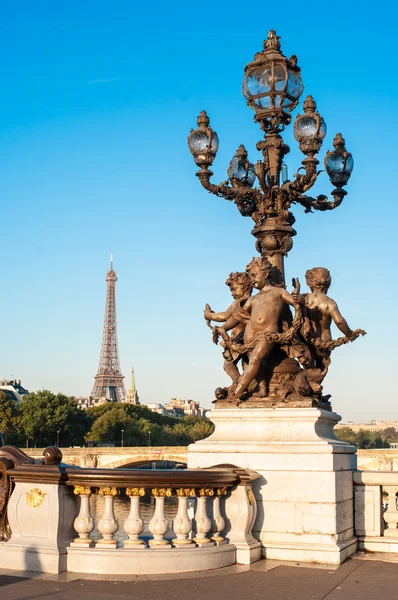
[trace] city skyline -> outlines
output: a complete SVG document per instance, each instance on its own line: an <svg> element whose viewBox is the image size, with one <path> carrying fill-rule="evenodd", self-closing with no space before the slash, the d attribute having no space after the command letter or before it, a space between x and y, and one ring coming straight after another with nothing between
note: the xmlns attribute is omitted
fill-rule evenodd
<svg viewBox="0 0 398 600"><path fill-rule="evenodd" d="M282 13L269 16L264 8L263 18L244 26L239 12L214 6L211 21L198 20L195 7L180 6L174 15L159 4L156 11L123 3L109 16L104 4L88 2L79 9L79 28L74 22L75 6L67 10L43 1L41 8L5 9L0 46L6 59L1 67L5 89L0 113L3 217L6 223L3 240L6 258L3 273L8 292L2 295L3 340L0 358L1 378L18 378L30 390L46 388L77 396L89 394L98 359L103 313L103 274L111 250L116 254L118 278L118 326L122 373L129 373L133 364L142 402L158 402L174 396L191 397L210 409L216 387L226 384L220 348L209 345L210 333L202 317L206 301L215 310L224 310L231 302L228 288L219 284L231 271L242 270L256 254L249 220L244 220L230 203L210 197L197 184L194 166L187 147L187 136L200 110L206 109L222 142L214 167L219 182L226 178L223 168L243 142L253 163L257 158L255 143L262 137L240 92L244 64L260 49L269 29L276 28L286 55L297 53L307 91L311 90L328 127L324 150L331 147L333 137L340 128L356 161L347 196L338 211L303 216L301 207L294 207L298 233L286 264L288 288L292 277L299 277L305 292L304 271L315 266L329 267L333 280L330 294L341 305L351 328L362 327L369 333L360 343L340 348L333 354L332 369L323 385L342 421L395 418L394 341L397 329L394 302L398 288L395 276L394 224L398 215L393 180L397 121L388 118L397 108L396 82L387 76L391 69L374 54L375 38L382 29L384 50L393 54L396 45L392 19L386 24L379 14L372 21L348 5L339 30L345 45L337 44L334 21L323 22L323 43L314 49L303 38L309 12L298 13L290 23ZM286 158L290 176L301 159L291 131L286 132L291 152ZM374 135L375 107L384 106L387 116ZM383 87L368 77L371 71L390 85ZM327 180L323 177L316 193L324 192ZM324 9L314 4L313 9L321 20ZM143 80L154 77L149 94ZM335 65L343 65L336 82ZM375 205L385 211L376 218ZM284 12L295 7L288 1Z"/></svg>

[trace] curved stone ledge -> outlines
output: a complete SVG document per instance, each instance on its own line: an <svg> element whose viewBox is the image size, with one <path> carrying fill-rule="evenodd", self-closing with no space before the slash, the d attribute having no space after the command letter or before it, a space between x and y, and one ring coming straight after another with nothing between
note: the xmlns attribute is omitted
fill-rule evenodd
<svg viewBox="0 0 398 600"><path fill-rule="evenodd" d="M216 569L236 564L236 546L231 544L224 545L189 549L167 548L162 547L155 549L133 549L121 548L115 549L85 548L67 547L67 572L82 573L118 575L147 575L151 574L195 572Z"/></svg>

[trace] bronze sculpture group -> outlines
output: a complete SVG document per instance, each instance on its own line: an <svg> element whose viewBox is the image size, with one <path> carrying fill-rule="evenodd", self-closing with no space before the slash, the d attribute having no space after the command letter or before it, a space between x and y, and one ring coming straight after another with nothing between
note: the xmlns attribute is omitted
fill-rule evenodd
<svg viewBox="0 0 398 600"><path fill-rule="evenodd" d="M265 256L252 259L244 273L232 273L226 283L230 286L234 301L225 312L215 313L207 306L203 315L207 321L223 322L222 326L213 327L213 339L217 344L220 337L224 348L224 369L233 381L229 388L218 388L215 395L219 401L239 403L252 399L249 405L253 406L253 400L265 406L275 406L286 403L298 406L328 405L329 396L322 395L322 382L328 371L331 353L336 347L354 340L365 333L362 329L351 330L334 300L326 295L332 280L329 271L321 266L306 271L306 280L311 292L300 295L298 280L292 294L272 282L270 278L272 266ZM332 321L345 336L333 340L330 332ZM251 297L252 288L259 289L258 293ZM293 369L290 359L299 361ZM289 306L294 308L295 314L293 319ZM232 283L242 282L235 288ZM240 361L241 371L237 368Z"/></svg>
<svg viewBox="0 0 398 600"><path fill-rule="evenodd" d="M204 110L197 119L198 130L191 130L188 140L189 148L199 169L197 175L203 187L211 193L234 202L243 216L250 216L255 223L252 233L256 239L256 250L261 254L247 265L245 272L233 272L226 281L235 301L223 312L213 312L207 304L204 316L213 333L213 340L223 346L224 369L232 381L231 386L215 390L217 407L229 403L250 407L268 407L285 406L330 408L329 396L323 394L322 383L330 365L331 351L365 333L362 329L351 330L334 301L327 295L331 282L330 271L319 266L306 271L306 282L311 292L301 293L298 279L293 281L293 291L289 294L285 284L284 259L293 246L295 218L290 209L295 204L303 206L306 212L332 210L339 206L347 193L343 188L347 184L353 168L353 156L346 150L344 137L338 132L333 141L334 149L325 153L325 169L334 188L330 202L324 194L313 198L305 194L314 184L319 174L317 157L326 133L326 123L317 110L312 96L307 96L303 105L304 113L296 116L294 134L305 157L298 172L289 180L284 158L290 150L280 134L291 121L291 112L297 105L304 88L296 56L287 57L281 52L279 38L272 29L265 40L263 50L255 55L254 60L246 65L242 90L248 105L255 113L254 119L264 132L264 138L256 144L263 158L255 164L250 163L244 145L239 147L228 168L228 179L218 185L211 182L212 172L210 168L217 153L219 141ZM332 322L344 335L333 340L331 332Z"/></svg>

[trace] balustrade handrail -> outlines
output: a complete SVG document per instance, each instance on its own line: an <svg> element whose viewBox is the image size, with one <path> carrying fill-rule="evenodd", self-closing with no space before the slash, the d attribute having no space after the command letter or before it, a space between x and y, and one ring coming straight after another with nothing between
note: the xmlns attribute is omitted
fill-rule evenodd
<svg viewBox="0 0 398 600"><path fill-rule="evenodd" d="M388 471L354 471L353 478L354 484L359 485L371 485L375 486L380 485L380 486L391 485L398 485L398 472Z"/></svg>
<svg viewBox="0 0 398 600"><path fill-rule="evenodd" d="M113 469L105 468L84 468L66 467L67 485L91 487L115 487L119 488L130 487L139 487L148 488L161 487L177 489L189 484L193 488L212 488L231 487L237 485L244 485L250 483L260 476L256 473L245 469L231 468L194 469L174 470Z"/></svg>

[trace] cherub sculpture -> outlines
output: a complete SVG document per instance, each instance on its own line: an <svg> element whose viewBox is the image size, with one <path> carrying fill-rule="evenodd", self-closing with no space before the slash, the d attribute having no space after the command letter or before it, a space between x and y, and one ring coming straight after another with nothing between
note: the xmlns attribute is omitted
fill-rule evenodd
<svg viewBox="0 0 398 600"><path fill-rule="evenodd" d="M214 334L221 335L228 349L237 350L242 354L247 353L249 360L232 393L233 397L238 401L247 391L250 385L256 378L260 388L257 395L266 396L265 383L260 371L264 372L265 362L274 347L275 343L283 344L291 341L301 324L301 310L298 286L292 295L285 290L286 289L272 285L270 278L272 266L265 256L252 259L246 269L252 284L259 292L232 311L232 315L221 328L215 328ZM280 333L280 325L282 314L286 304L295 307L296 313L291 329ZM243 344L235 344L225 332L236 327L241 323L246 323L243 335Z"/></svg>
<svg viewBox="0 0 398 600"><path fill-rule="evenodd" d="M229 276L225 283L229 286L232 296L234 300L228 308L223 312L215 313L207 304L204 312L204 316L210 327L210 322L213 321L220 323L225 323L235 312L238 308L248 300L251 295L253 287L249 275L245 272L232 272ZM243 355L236 350L232 350L226 347L224 342L220 342L224 349L223 355L224 357L224 370L232 380L233 384L236 384L240 376L237 364ZM242 342L243 337L244 323L239 322L237 325L233 326L230 336L232 341L236 343Z"/></svg>
<svg viewBox="0 0 398 600"><path fill-rule="evenodd" d="M303 294L304 302L304 321L301 333L312 350L315 366L326 371L330 364L330 354L336 347L355 340L361 335L366 335L365 331L361 329L351 330L334 300L326 295L331 284L331 274L326 268L316 267L306 271L306 282L312 293ZM344 336L336 339L332 340L331 328L332 320Z"/></svg>
<svg viewBox="0 0 398 600"><path fill-rule="evenodd" d="M304 319L300 332L306 343L311 353L311 365L305 365L304 371L299 374L281 390L278 395L279 400L285 400L289 396L312 396L323 403L328 402L330 396L322 396L323 388L321 384L327 373L331 361L330 356L332 351L337 347L355 340L361 335L366 335L363 329L351 330L347 322L341 314L335 301L326 295L331 284L331 274L326 268L316 267L306 271L306 281L312 293L306 293L301 296L301 301L303 305ZM332 340L331 329L332 321L345 336Z"/></svg>

